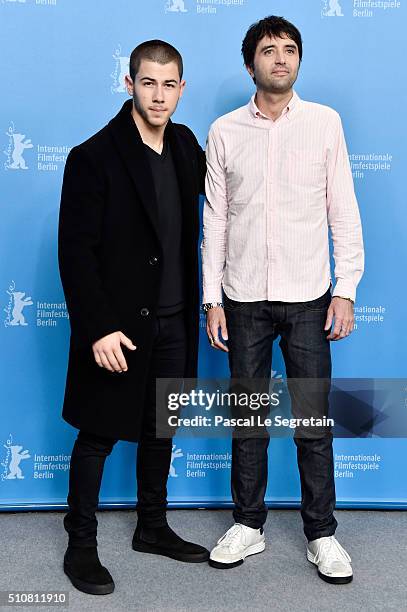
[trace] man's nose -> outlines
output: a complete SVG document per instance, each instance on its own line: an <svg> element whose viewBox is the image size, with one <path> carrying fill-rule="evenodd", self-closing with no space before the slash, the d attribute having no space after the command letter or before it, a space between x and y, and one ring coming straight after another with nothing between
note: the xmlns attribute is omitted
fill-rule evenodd
<svg viewBox="0 0 407 612"><path fill-rule="evenodd" d="M164 100L164 90L162 87L158 86L157 86L154 91L153 100L155 102L163 102Z"/></svg>
<svg viewBox="0 0 407 612"><path fill-rule="evenodd" d="M275 59L276 64L285 64L286 62L285 56L284 56L283 52L281 52L277 50L276 53L276 61Z"/></svg>

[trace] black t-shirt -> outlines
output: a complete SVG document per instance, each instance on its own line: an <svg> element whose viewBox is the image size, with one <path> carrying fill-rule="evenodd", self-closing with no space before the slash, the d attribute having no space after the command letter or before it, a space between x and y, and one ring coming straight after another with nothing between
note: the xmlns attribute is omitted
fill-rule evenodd
<svg viewBox="0 0 407 612"><path fill-rule="evenodd" d="M164 138L164 145L161 155L145 144L145 149L147 153L152 171L158 206L159 230L163 252L162 280L160 290L157 314L161 316L174 314L184 308L184 279L182 255L182 219L181 198L170 146L168 141Z"/></svg>

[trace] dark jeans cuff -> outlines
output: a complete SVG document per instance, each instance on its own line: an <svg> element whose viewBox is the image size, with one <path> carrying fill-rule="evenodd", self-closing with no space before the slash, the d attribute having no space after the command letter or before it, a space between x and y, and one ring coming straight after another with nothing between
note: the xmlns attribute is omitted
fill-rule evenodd
<svg viewBox="0 0 407 612"><path fill-rule="evenodd" d="M307 529L307 530L304 529L305 536L307 537L308 542L324 537L328 537L334 535L336 530L336 527L335 527L327 529L313 532L312 532Z"/></svg>
<svg viewBox="0 0 407 612"><path fill-rule="evenodd" d="M261 519L257 520L249 519L242 517L235 513L233 513L233 517L236 523L239 523L244 525L253 529L258 529L262 528L264 524L266 519L262 522Z"/></svg>

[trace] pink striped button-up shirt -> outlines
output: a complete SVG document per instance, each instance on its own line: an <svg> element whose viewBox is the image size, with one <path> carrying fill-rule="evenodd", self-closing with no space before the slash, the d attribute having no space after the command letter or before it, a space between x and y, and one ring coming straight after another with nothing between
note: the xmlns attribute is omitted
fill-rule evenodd
<svg viewBox="0 0 407 612"><path fill-rule="evenodd" d="M330 227L333 245L335 285L333 295L355 299L356 288L364 270L364 253L361 223L341 121L337 112L326 106L301 100L295 92L281 115L274 121L260 112L253 96L248 104L217 119L210 128L206 147L207 163L206 192L203 221L202 261L203 283L203 303L222 301L222 286L229 299L240 301L272 300L292 302L313 300L327 291L331 281L328 233Z"/></svg>

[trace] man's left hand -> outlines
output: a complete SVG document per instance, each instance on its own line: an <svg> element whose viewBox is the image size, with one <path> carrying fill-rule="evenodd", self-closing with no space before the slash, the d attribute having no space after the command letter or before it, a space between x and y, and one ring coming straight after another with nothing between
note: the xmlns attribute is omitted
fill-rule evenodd
<svg viewBox="0 0 407 612"><path fill-rule="evenodd" d="M324 329L327 330L331 328L333 320L334 318L334 326L327 338L329 340L339 340L350 335L354 327L354 316L353 303L349 300L339 297L333 297L330 305L328 309L326 323Z"/></svg>

